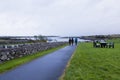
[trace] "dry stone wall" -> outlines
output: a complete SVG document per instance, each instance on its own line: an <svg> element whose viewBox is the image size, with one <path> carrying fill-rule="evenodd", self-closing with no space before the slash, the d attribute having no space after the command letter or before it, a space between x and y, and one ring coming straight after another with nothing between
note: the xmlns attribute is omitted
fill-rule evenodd
<svg viewBox="0 0 120 80"><path fill-rule="evenodd" d="M11 60L15 58L23 57L24 56L34 54L38 52L46 50L52 48L65 44L65 42L55 42L53 43L38 43L26 44L12 45L4 45L0 46L0 63L2 63L6 61Z"/></svg>

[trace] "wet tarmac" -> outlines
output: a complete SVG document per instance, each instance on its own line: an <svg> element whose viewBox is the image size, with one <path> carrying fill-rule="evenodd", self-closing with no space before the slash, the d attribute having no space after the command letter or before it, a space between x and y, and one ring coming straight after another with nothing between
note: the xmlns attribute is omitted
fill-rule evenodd
<svg viewBox="0 0 120 80"><path fill-rule="evenodd" d="M54 52L42 57L35 60L33 60L33 61L18 67L10 71L3 74L0 74L0 80L58 80L58 79L62 74L66 66L66 65L74 51L76 47L74 46L68 46L66 47Z"/></svg>

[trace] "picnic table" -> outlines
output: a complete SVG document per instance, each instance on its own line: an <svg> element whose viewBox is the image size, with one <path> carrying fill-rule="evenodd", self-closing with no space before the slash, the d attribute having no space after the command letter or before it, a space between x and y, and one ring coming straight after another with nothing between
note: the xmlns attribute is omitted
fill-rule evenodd
<svg viewBox="0 0 120 80"><path fill-rule="evenodd" d="M100 43L101 48L103 48L107 47L107 42L103 40L101 40Z"/></svg>
<svg viewBox="0 0 120 80"><path fill-rule="evenodd" d="M93 47L94 47L107 48L114 48L114 42L107 42L104 40L98 40L100 41L97 40L95 41L93 41Z"/></svg>

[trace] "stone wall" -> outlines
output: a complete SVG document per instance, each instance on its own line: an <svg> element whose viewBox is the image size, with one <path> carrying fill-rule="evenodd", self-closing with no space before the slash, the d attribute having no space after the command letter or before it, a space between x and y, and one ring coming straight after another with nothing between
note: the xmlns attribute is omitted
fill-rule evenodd
<svg viewBox="0 0 120 80"><path fill-rule="evenodd" d="M34 54L40 51L42 51L52 48L65 44L65 42L55 42L53 43L38 43L26 44L12 45L4 45L0 46L0 63L2 63L6 61L11 60L15 58L23 57L24 56Z"/></svg>

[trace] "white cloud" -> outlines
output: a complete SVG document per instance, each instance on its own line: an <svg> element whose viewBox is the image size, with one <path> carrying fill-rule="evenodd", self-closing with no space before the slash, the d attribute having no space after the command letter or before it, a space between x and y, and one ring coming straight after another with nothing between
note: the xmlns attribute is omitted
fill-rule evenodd
<svg viewBox="0 0 120 80"><path fill-rule="evenodd" d="M120 4L119 6L120 1L118 0L3 0L5 1L0 1L0 35L33 35L37 34L50 35L58 35L62 36L67 35L65 36L72 35L83 35L102 34L106 34L119 33L120 19Z"/></svg>

